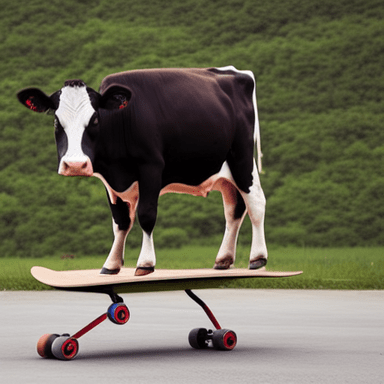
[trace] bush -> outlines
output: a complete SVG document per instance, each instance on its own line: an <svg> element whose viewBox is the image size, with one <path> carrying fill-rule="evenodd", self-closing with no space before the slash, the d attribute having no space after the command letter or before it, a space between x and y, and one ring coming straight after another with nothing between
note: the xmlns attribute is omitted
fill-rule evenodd
<svg viewBox="0 0 384 384"><path fill-rule="evenodd" d="M184 229L178 228L170 228L166 229L163 229L155 232L158 232L155 237L155 246L159 248L180 248L188 243L188 235Z"/></svg>

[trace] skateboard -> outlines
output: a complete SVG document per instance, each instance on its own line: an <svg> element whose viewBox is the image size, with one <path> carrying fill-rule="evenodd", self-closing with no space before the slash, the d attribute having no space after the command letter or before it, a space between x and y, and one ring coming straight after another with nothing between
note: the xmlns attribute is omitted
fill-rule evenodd
<svg viewBox="0 0 384 384"><path fill-rule="evenodd" d="M240 269L235 268L226 270L202 269L172 270L159 269L149 275L141 276L134 276L135 268L123 268L118 275L100 275L100 270L55 271L44 267L34 266L31 271L32 276L41 283L61 290L102 293L110 295L112 302L107 311L74 334L44 334L37 343L37 353L44 358L54 358L62 360L71 360L78 354L79 348L78 339L107 319L118 325L126 324L130 317L130 311L119 294L129 293L182 290L202 308L215 328L215 330L208 330L204 328L195 328L189 334L188 340L191 347L198 349L204 349L212 346L216 349L229 351L234 349L237 343L237 337L234 331L227 329L223 329L209 307L191 289L197 289L216 288L233 279L256 278L276 278L300 275L303 271L287 272L267 271L263 268L258 270Z"/></svg>

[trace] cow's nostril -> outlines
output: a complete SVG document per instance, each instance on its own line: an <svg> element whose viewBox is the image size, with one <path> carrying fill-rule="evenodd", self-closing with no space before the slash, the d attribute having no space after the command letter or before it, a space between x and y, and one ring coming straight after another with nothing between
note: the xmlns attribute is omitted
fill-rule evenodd
<svg viewBox="0 0 384 384"><path fill-rule="evenodd" d="M93 172L92 168L92 164L88 161L70 161L66 160L68 161L63 161L61 168L60 174L62 174L66 176L92 176Z"/></svg>

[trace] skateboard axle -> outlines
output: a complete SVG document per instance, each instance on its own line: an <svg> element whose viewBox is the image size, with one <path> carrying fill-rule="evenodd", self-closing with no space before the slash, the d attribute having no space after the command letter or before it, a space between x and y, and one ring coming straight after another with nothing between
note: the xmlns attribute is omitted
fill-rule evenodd
<svg viewBox="0 0 384 384"><path fill-rule="evenodd" d="M208 317L210 319L214 326L217 330L221 329L221 327L219 323L214 315L208 306L207 306L203 300L202 300L195 294L189 289L188 289L184 291L186 292L186 294L194 301L204 310Z"/></svg>
<svg viewBox="0 0 384 384"><path fill-rule="evenodd" d="M96 319L86 326L73 335L72 338L78 339L79 338L94 328L108 318L107 313L104 313Z"/></svg>

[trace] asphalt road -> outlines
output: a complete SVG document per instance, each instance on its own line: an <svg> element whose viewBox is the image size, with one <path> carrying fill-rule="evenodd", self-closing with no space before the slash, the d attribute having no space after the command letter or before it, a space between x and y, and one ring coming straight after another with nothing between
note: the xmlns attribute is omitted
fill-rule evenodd
<svg viewBox="0 0 384 384"><path fill-rule="evenodd" d="M131 312L131 320L122 326L106 321L80 339L80 352L73 361L41 359L36 352L37 339L44 333L74 333L105 311L111 302L107 295L53 291L43 292L0 292L0 375L2 383L104 383L199 383L367 383L384 383L384 291L316 291L286 290L202 290L196 292L210 307L223 327L233 329L238 335L238 344L233 351L195 350L190 347L187 339L189 331L196 327L211 327L209 320L201 309L183 292L168 292L122 295Z"/></svg>

